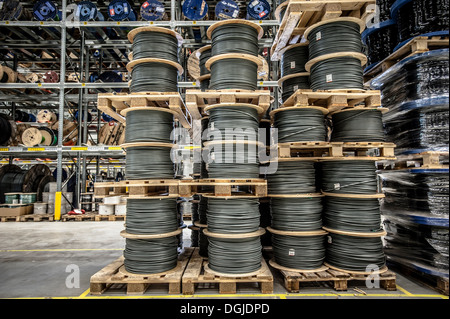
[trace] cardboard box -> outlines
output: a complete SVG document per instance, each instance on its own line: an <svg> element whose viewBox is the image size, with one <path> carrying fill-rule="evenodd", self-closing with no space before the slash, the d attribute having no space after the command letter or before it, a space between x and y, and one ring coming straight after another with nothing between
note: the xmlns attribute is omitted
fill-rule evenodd
<svg viewBox="0 0 450 319"><path fill-rule="evenodd" d="M0 205L0 216L8 217L11 216L19 216L24 215L33 214L33 205L27 205L13 204L9 204L7 205Z"/></svg>

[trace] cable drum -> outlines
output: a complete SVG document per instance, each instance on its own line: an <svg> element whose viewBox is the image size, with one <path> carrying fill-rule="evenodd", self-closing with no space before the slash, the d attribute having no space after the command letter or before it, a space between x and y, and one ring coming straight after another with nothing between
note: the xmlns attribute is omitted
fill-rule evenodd
<svg viewBox="0 0 450 319"><path fill-rule="evenodd" d="M305 65L308 61L309 57L309 53L308 44L304 43L300 44L295 44L288 47L282 51L280 63L281 67L280 68L280 77L282 78L288 75L306 72Z"/></svg>
<svg viewBox="0 0 450 319"><path fill-rule="evenodd" d="M204 18L207 14L208 12L208 5L206 1L204 0L185 0L182 5L182 11L185 17L186 17L190 20L200 20Z"/></svg>
<svg viewBox="0 0 450 319"><path fill-rule="evenodd" d="M177 236L171 236L171 237L151 239L131 239L127 238L124 253L124 267L126 271L136 274L154 274L168 271L176 267L178 254L177 250L178 244Z"/></svg>
<svg viewBox="0 0 450 319"><path fill-rule="evenodd" d="M259 202L258 198L226 198L208 197L207 215L208 225L208 230L214 233L231 234L249 233L259 230L260 221Z"/></svg>
<svg viewBox="0 0 450 319"><path fill-rule="evenodd" d="M337 112L332 115L332 125L331 142L385 142L385 135L383 127L382 114L382 109L350 109L338 112Z"/></svg>
<svg viewBox="0 0 450 319"><path fill-rule="evenodd" d="M142 31L135 34L132 44L133 59L150 58L157 58L169 60L178 63L178 39L172 33L166 33L166 29L162 28L161 30L154 28L154 30Z"/></svg>
<svg viewBox="0 0 450 319"><path fill-rule="evenodd" d="M326 249L326 263L334 267L347 271L367 272L367 267L370 265L376 266L381 270L385 265L385 256L383 250L383 245L381 237L358 237L329 233Z"/></svg>
<svg viewBox="0 0 450 319"><path fill-rule="evenodd" d="M381 221L380 204L378 198L345 198L329 196L326 196L324 202L323 219L324 217L324 226L337 230L355 232L377 232L381 231Z"/></svg>
<svg viewBox="0 0 450 319"><path fill-rule="evenodd" d="M315 161L279 161L277 172L274 174L267 175L268 187L268 194L291 194L312 193L316 192Z"/></svg>
<svg viewBox="0 0 450 319"><path fill-rule="evenodd" d="M361 65L361 59L349 56L341 56L343 57L330 58L317 62L311 66L310 73L310 85L312 90L322 90L345 89L354 89L363 90L363 69Z"/></svg>
<svg viewBox="0 0 450 319"><path fill-rule="evenodd" d="M208 199L208 198L202 195L199 195L200 197L198 205L198 220L199 224L203 225L207 225L208 224L207 219Z"/></svg>
<svg viewBox="0 0 450 319"><path fill-rule="evenodd" d="M367 29L363 32L362 37L364 43L367 49L368 61L368 65L367 69L382 61L392 53L394 49L398 42L397 39L397 26L395 20L388 20L381 23L378 27L374 28Z"/></svg>
<svg viewBox="0 0 450 319"><path fill-rule="evenodd" d="M129 3L125 0L113 0L109 3L108 8L108 14L111 19L115 21L122 21L130 17L131 13L132 13L132 9Z"/></svg>
<svg viewBox="0 0 450 319"><path fill-rule="evenodd" d="M245 238L219 238L209 236L208 255L208 267L212 270L226 274L239 274L255 272L261 268L262 249L259 237Z"/></svg>
<svg viewBox="0 0 450 319"><path fill-rule="evenodd" d="M218 60L211 64L210 69L211 74L210 83L210 89L217 90L230 89L257 90L258 64L250 60L239 58L227 58Z"/></svg>
<svg viewBox="0 0 450 319"><path fill-rule="evenodd" d="M174 165L171 159L171 147L147 146L134 146L126 148L126 171L127 179L131 180L152 179L174 179Z"/></svg>
<svg viewBox="0 0 450 319"><path fill-rule="evenodd" d="M0 114L0 145L3 145L8 142L11 136L12 132L12 128L10 123L6 115Z"/></svg>
<svg viewBox="0 0 450 319"><path fill-rule="evenodd" d="M299 197L271 197L270 208L272 218L271 227L278 230L287 231L315 231L321 229L322 225L322 197L312 195L309 197L305 196Z"/></svg>
<svg viewBox="0 0 450 319"><path fill-rule="evenodd" d="M147 21L155 21L160 20L164 17L165 13L165 9L164 4L156 0L147 0L142 4L140 8L140 12L142 19L146 20Z"/></svg>
<svg viewBox="0 0 450 319"><path fill-rule="evenodd" d="M376 194L378 189L377 180L377 176L375 162L370 160L340 161L338 160L334 161L325 161L321 162L322 184L322 192L328 193L351 194Z"/></svg>
<svg viewBox="0 0 450 319"><path fill-rule="evenodd" d="M305 90L310 89L309 73L301 75L300 76L301 72L298 76L292 75L293 76L288 76L285 78L280 79L279 82L281 82L282 92L282 98L283 104L290 97L298 90L300 89Z"/></svg>
<svg viewBox="0 0 450 319"><path fill-rule="evenodd" d="M272 236L272 244L274 256L274 259L278 265L285 267L294 269L311 270L319 268L322 266L325 259L325 238L323 235L309 236L297 236L281 235L273 233Z"/></svg>
<svg viewBox="0 0 450 319"><path fill-rule="evenodd" d="M130 92L178 92L178 71L176 67L166 63L150 62L136 64L133 68L131 74L132 80L130 86Z"/></svg>
<svg viewBox="0 0 450 319"><path fill-rule="evenodd" d="M235 1L229 0L221 0L223 1L218 1L215 7L215 15L217 19L234 19L238 17L239 11L239 6Z"/></svg>
<svg viewBox="0 0 450 319"><path fill-rule="evenodd" d="M251 0L247 6L247 16L250 16L252 19L259 20L267 19L270 16L271 10L270 4L265 0Z"/></svg>
<svg viewBox="0 0 450 319"><path fill-rule="evenodd" d="M207 60L211 57L211 46L208 45L208 46L203 47L199 53L200 54L199 58L200 74L202 76L208 74L210 74L210 72L206 67L205 65Z"/></svg>
<svg viewBox="0 0 450 319"><path fill-rule="evenodd" d="M166 198L157 197L155 198L150 197L146 198L128 198L127 203L127 217L125 222L126 232L129 234L162 234L171 232L178 229L177 214L177 198L172 197Z"/></svg>
<svg viewBox="0 0 450 319"><path fill-rule="evenodd" d="M199 255L203 257L208 257L208 253L209 239L204 233L204 228L201 227L199 231L199 237L198 241L199 249Z"/></svg>
<svg viewBox="0 0 450 319"><path fill-rule="evenodd" d="M153 142L170 143L172 142L171 135L173 128L174 115L166 109L157 109L145 107L146 108L127 108L126 119L127 128L125 132L125 143L140 142Z"/></svg>
<svg viewBox="0 0 450 319"><path fill-rule="evenodd" d="M274 127L278 129L278 143L310 141L327 141L327 129L325 123L324 111L318 108L298 107L293 107L291 108L282 108L271 112Z"/></svg>
<svg viewBox="0 0 450 319"><path fill-rule="evenodd" d="M305 30L306 36L309 42L309 60L328 54L340 52L353 52L360 53L362 52L361 29L361 20L357 19L342 18L334 22L324 22L320 23L316 26L312 26L310 30Z"/></svg>
<svg viewBox="0 0 450 319"><path fill-rule="evenodd" d="M37 20L42 21L52 20L56 17L58 12L57 7L52 1L46 0L39 0L34 4L33 11L33 15Z"/></svg>

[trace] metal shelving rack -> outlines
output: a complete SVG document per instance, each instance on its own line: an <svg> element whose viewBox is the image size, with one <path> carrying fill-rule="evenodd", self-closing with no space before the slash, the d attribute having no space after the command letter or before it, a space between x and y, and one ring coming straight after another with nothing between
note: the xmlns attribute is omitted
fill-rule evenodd
<svg viewBox="0 0 450 319"><path fill-rule="evenodd" d="M0 91L8 91L12 94L0 94L0 109L9 109L13 115L16 109L54 109L60 114L67 114L68 110L77 111L87 117L88 109L96 109L97 93L106 90L128 88L128 82L110 83L89 83L89 73L100 70L104 64L115 65L118 72L125 72L131 45L126 37L127 29L143 26L155 26L168 27L182 33L185 39L183 44L184 54L211 42L205 38L206 28L218 20L189 21L183 19L180 0L162 0L170 17L168 21L92 21L84 22L67 20L69 4L67 0L55 1L62 12L61 21L0 21L0 35L2 30L8 30L21 37L0 39L0 59L2 48L12 53L0 60L8 63L15 71L23 64L32 64L30 70L37 72L53 70L63 75L70 71L78 76L78 82L69 82L62 75L57 83L0 83ZM21 147L0 147L0 158L9 158L9 162L27 165L35 162L25 160L45 155L51 165L56 165L57 173L57 191L62 190L62 173L63 165L75 165L78 187L86 184L86 167L91 166L94 158L98 174L101 163L108 163L104 158L112 158L112 163L123 160L123 152L119 149L106 146L86 146L88 121L79 121L79 132L84 132L84 141L80 137L78 146L69 147L61 145L63 126L63 122L59 121L58 146L33 148ZM187 88L197 88L197 83L188 77L188 72L185 72L179 83L180 92ZM278 20L262 20L255 21L274 35L279 25ZM277 81L260 81L257 86L274 88L275 104L278 99ZM270 48L274 39L271 37L260 39L260 47ZM190 38L193 28L199 29L202 35L201 42ZM99 49L106 54L98 60L93 62L92 52ZM96 1L100 11L106 12L107 1ZM110 38L104 31L111 27L119 38ZM47 54L45 58L35 56L32 50L41 50ZM280 0L269 0L273 13ZM275 75L278 71L277 64L273 63L270 69ZM95 119L99 128L101 114L97 111ZM207 1L211 11L217 1ZM185 54L182 64L187 71L187 59ZM237 1L242 9L247 1ZM32 7L32 2L21 2L25 6ZM73 36L74 32L80 32L79 38ZM14 157L23 160L13 162ZM84 191L77 189L78 194ZM26 94L32 92L37 94Z"/></svg>

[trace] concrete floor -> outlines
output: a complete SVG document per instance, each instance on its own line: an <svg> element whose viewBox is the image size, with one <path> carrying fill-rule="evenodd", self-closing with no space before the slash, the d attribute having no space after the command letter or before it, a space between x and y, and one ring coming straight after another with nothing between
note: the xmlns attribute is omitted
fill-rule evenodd
<svg viewBox="0 0 450 319"><path fill-rule="evenodd" d="M118 234L124 227L124 221L110 221L96 222L84 221L82 222L12 222L0 223L0 298L124 298L177 298L186 296L167 295L167 286L152 286L141 296L127 296L125 288L109 290L101 296L92 296L89 292L90 277L104 267L120 256L125 245L125 240ZM387 291L383 289L367 289L362 281L357 287L350 281L348 292L337 292L325 283L313 283L300 289L300 293L288 293L283 285L283 279L277 271L273 270L274 280L274 293L270 295L261 295L257 286L238 285L237 293L239 298L288 298L344 298L393 298L448 299L448 298L423 285L398 274L397 279L398 291ZM195 298L209 298L238 297L235 295L219 295L217 287L196 289ZM190 229L184 229L184 247L190 247ZM79 287L73 286L73 277L79 271ZM364 291L367 295L362 294L353 289L356 287Z"/></svg>

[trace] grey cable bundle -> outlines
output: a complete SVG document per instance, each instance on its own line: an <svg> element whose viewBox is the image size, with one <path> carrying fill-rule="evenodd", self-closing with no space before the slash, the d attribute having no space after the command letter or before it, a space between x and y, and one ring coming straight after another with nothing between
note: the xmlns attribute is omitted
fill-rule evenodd
<svg viewBox="0 0 450 319"><path fill-rule="evenodd" d="M232 89L257 90L258 67L257 63L246 59L234 58L227 58L215 61L210 67L211 75L209 88L213 90Z"/></svg>
<svg viewBox="0 0 450 319"><path fill-rule="evenodd" d="M222 152L223 156L220 162L217 158L212 160L212 162L208 164L208 177L211 178L234 179L244 179L259 178L259 162L257 152L244 151L242 152L235 149L231 155ZM226 162L228 159L229 163Z"/></svg>
<svg viewBox="0 0 450 319"><path fill-rule="evenodd" d="M227 24L216 27L211 34L211 55L214 56L229 53L239 53L248 54L256 56L258 55L259 48L258 43L258 33L257 29L251 26L239 23L234 24Z"/></svg>
<svg viewBox="0 0 450 319"><path fill-rule="evenodd" d="M259 201L258 198L228 198L230 199L209 197L207 210L208 230L214 233L227 233L232 234L256 232L259 228L260 222Z"/></svg>
<svg viewBox="0 0 450 319"><path fill-rule="evenodd" d="M209 265L208 263L209 268L215 271L228 274L235 274L250 273L259 270L261 267L262 249L259 237L245 238L235 238L231 239L227 238L221 238L209 237L208 253Z"/></svg>
<svg viewBox="0 0 450 319"><path fill-rule="evenodd" d="M310 73L310 86L312 90L356 89L363 89L363 68L360 59L348 56L336 57L317 62L311 66Z"/></svg>
<svg viewBox="0 0 450 319"><path fill-rule="evenodd" d="M296 236L272 234L272 244L275 262L281 266L294 269L311 270L321 267L325 258L325 236L321 235L313 236Z"/></svg>
<svg viewBox="0 0 450 319"><path fill-rule="evenodd" d="M322 225L322 197L309 197L281 198L272 197L270 209L272 218L271 227L278 230L287 231L313 231L321 229Z"/></svg>
<svg viewBox="0 0 450 319"><path fill-rule="evenodd" d="M174 179L174 170L173 163L170 156L171 152L171 147L142 146L136 147L128 147L126 150L126 171L127 179L131 180L152 179Z"/></svg>
<svg viewBox="0 0 450 319"><path fill-rule="evenodd" d="M132 80L130 86L130 92L178 92L178 70L176 67L166 63L156 62L143 62L135 65L132 70L131 73Z"/></svg>
<svg viewBox="0 0 450 319"><path fill-rule="evenodd" d="M177 205L176 198L159 199L150 197L148 198L128 198L127 203L127 217L125 222L126 232L130 234L160 234L172 232L178 229L177 214Z"/></svg>
<svg viewBox="0 0 450 319"><path fill-rule="evenodd" d="M152 142L171 143L172 141L170 137L173 127L173 114L167 112L155 110L134 110L126 114L126 121L127 127L125 133L125 143L140 142Z"/></svg>
<svg viewBox="0 0 450 319"><path fill-rule="evenodd" d="M333 128L331 136L331 142L385 142L385 135L383 127L382 114L380 110L374 109L356 109L354 110L347 110L343 112L339 112L332 115L332 124Z"/></svg>
<svg viewBox="0 0 450 319"><path fill-rule="evenodd" d="M178 39L173 35L160 32L156 32L144 31L145 32L140 32L135 35L132 46L133 59L148 58L156 58L169 60L178 63Z"/></svg>
<svg viewBox="0 0 450 319"><path fill-rule="evenodd" d="M267 175L268 185L268 194L289 194L312 193L316 193L316 185L315 162L311 161L278 161L278 168L275 174L271 174Z"/></svg>
<svg viewBox="0 0 450 319"><path fill-rule="evenodd" d="M377 181L377 177L375 163L374 161L367 161L363 160L359 161L324 161L321 163L322 169L322 191L328 193L359 194L372 194L377 193L378 188Z"/></svg>
<svg viewBox="0 0 450 319"><path fill-rule="evenodd" d="M124 253L124 262L125 270L131 273L140 274L151 274L164 272L172 269L177 266L177 258L178 254L177 250L178 242L176 235L171 237L152 239L131 239L127 238Z"/></svg>

